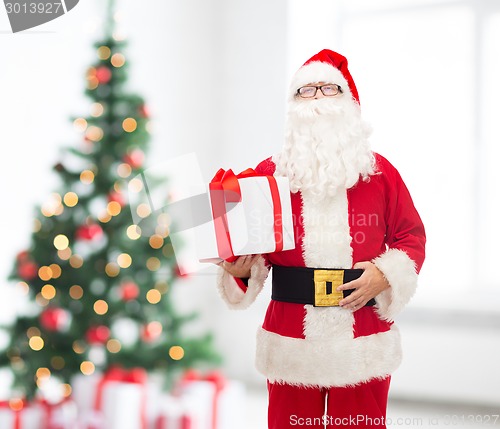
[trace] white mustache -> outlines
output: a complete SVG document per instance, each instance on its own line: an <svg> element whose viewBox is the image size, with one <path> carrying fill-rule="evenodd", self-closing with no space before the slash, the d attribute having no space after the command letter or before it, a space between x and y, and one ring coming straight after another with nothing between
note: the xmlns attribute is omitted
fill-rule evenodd
<svg viewBox="0 0 500 429"><path fill-rule="evenodd" d="M344 112L345 108L342 104L335 100L323 98L324 99L319 99L294 101L290 103L289 114L298 118L303 119L315 118L319 116L338 116Z"/></svg>

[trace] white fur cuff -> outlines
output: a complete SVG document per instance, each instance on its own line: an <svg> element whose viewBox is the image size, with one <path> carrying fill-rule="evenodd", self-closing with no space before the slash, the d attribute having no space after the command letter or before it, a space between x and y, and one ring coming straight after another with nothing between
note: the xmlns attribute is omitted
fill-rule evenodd
<svg viewBox="0 0 500 429"><path fill-rule="evenodd" d="M393 321L395 316L402 311L402 310L409 301L416 291L418 276L415 263L404 251L397 249L390 249L372 261L385 276L390 286L390 288L379 294L375 299L378 305L377 311L381 318L388 321Z"/></svg>
<svg viewBox="0 0 500 429"><path fill-rule="evenodd" d="M261 291L269 272L263 257L259 257L251 269L251 275L248 282L248 286L246 292L240 288L235 279L235 278L222 268L219 268L218 279L217 284L219 292L222 298L227 304L230 309L246 309L253 303Z"/></svg>

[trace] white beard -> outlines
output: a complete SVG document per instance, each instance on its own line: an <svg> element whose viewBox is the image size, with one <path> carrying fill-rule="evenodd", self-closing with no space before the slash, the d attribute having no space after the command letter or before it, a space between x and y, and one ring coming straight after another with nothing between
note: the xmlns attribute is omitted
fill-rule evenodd
<svg viewBox="0 0 500 429"><path fill-rule="evenodd" d="M367 180L370 175L374 173L375 160L368 141L372 128L362 119L359 106L347 96L336 98L324 98L316 100L290 100L287 118L284 148L281 152L273 157L276 167L276 175L288 177L291 191L296 194L299 190L319 199L329 196L333 196L341 189L348 189L354 186L360 179Z"/></svg>

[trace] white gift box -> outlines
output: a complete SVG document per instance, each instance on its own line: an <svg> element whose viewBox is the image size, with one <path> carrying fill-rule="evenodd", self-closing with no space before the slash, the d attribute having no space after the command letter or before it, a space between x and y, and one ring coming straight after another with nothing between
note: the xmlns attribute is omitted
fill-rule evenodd
<svg viewBox="0 0 500 429"><path fill-rule="evenodd" d="M175 397L171 395L161 395L162 403L153 429L197 429L192 410L193 406L188 403L185 398L179 397Z"/></svg>
<svg viewBox="0 0 500 429"><path fill-rule="evenodd" d="M87 415L93 411L95 403L99 381L101 380L102 375L97 373L90 375L77 375L73 377L71 382L72 390L72 397L76 404L80 415L82 414Z"/></svg>
<svg viewBox="0 0 500 429"><path fill-rule="evenodd" d="M246 392L244 385L240 382L234 381L230 381L226 387L220 392L218 400L217 411L217 429L233 429L237 427L241 427L243 425L244 413L244 408Z"/></svg>
<svg viewBox="0 0 500 429"><path fill-rule="evenodd" d="M78 406L79 418L79 429L145 429L143 417L145 416L146 398L146 386L142 384L112 380L108 380L101 386L101 376L97 375L90 376L76 376L73 381L73 397ZM99 389L102 389L99 404L97 397Z"/></svg>
<svg viewBox="0 0 500 429"><path fill-rule="evenodd" d="M103 425L103 429L143 429L142 418L143 408L145 404L143 396L144 392L144 387L138 384L117 382L112 381L108 383L104 389L102 401Z"/></svg>
<svg viewBox="0 0 500 429"><path fill-rule="evenodd" d="M15 429L19 427L21 429L45 429L46 417L45 411L41 405L27 405L20 411L16 412L6 407L0 408L0 429ZM19 422L19 426L15 425L18 420Z"/></svg>
<svg viewBox="0 0 500 429"><path fill-rule="evenodd" d="M282 240L282 250L294 249L295 245L289 183L287 178L270 176L254 176L238 178L240 202L228 201L222 202L233 255L262 254L277 251L277 242ZM199 226L195 228L197 254L200 261L205 262L217 262L226 257L220 251L226 236L224 228L214 220L212 215L212 221ZM210 205L213 214L221 211L221 200L225 194L222 190L214 190L213 184L209 185ZM272 190L270 181L275 183L276 187ZM229 197L234 196L234 192L229 191Z"/></svg>
<svg viewBox="0 0 500 429"><path fill-rule="evenodd" d="M241 426L244 412L243 406L245 402L245 389L242 383L235 381L228 381L222 389L218 390L215 384L209 381L199 380L201 381L191 381L183 383L179 391L179 395L186 410L191 418L191 429L233 429Z"/></svg>
<svg viewBox="0 0 500 429"><path fill-rule="evenodd" d="M51 421L51 429L75 429L78 415L76 404L72 402L72 403L65 404L60 407L57 407L52 416Z"/></svg>

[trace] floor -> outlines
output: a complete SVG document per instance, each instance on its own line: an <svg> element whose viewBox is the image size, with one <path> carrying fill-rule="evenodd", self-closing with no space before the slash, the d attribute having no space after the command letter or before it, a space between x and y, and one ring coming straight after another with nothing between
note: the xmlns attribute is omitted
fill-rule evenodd
<svg viewBox="0 0 500 429"><path fill-rule="evenodd" d="M409 401L391 400L388 405L387 420L387 428L405 428L437 429L444 428L480 429L500 427L500 405L498 409L467 406L414 403ZM259 390L247 390L246 416L239 429L267 429L266 417L267 409L267 401L266 392Z"/></svg>

